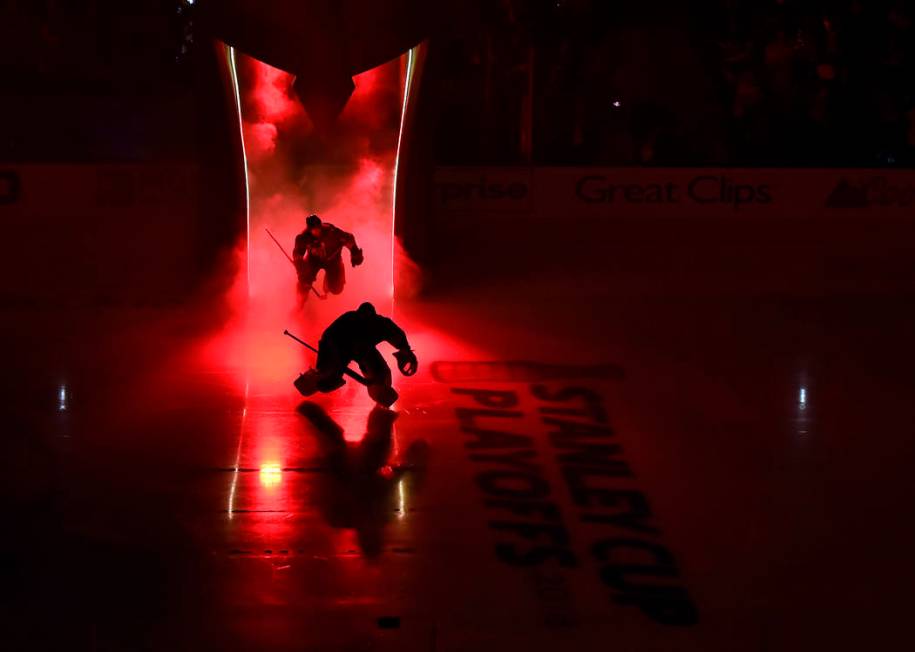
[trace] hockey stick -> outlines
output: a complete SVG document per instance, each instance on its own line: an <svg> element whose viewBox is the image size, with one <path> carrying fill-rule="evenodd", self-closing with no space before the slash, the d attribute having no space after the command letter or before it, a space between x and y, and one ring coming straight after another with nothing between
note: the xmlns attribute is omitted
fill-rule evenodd
<svg viewBox="0 0 915 652"><path fill-rule="evenodd" d="M343 373L363 385L368 387L368 382L365 377L347 367L343 370ZM313 347L287 330L283 330L283 334L298 342L313 352L318 353L318 350Z"/></svg>
<svg viewBox="0 0 915 652"><path fill-rule="evenodd" d="M275 243L293 266L295 268L297 267L293 259L273 234L270 230L265 227L265 230L270 237ZM321 294L312 285L310 288L318 298L323 300L326 299L326 295Z"/></svg>

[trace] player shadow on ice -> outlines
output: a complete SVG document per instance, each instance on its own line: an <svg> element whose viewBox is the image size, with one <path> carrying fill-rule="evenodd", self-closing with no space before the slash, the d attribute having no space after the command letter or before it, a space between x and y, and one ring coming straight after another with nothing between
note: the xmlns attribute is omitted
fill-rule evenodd
<svg viewBox="0 0 915 652"><path fill-rule="evenodd" d="M402 497L413 494L421 485L428 447L424 440L414 441L404 454L402 463L392 465L390 459L393 441L393 427L399 413L377 406L369 413L364 437L356 442L346 442L343 428L332 419L322 407L310 401L305 401L298 406L298 412L308 420L315 430L321 451L322 462L327 466L328 473L317 474L314 498L316 505L327 523L333 528L354 530L363 556L370 558L377 557L383 550L385 525L394 517L404 517Z"/></svg>

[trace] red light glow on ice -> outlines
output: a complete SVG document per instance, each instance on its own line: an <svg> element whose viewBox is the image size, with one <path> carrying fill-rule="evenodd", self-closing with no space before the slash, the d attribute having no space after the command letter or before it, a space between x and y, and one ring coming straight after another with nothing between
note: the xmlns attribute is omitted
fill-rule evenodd
<svg viewBox="0 0 915 652"><path fill-rule="evenodd" d="M273 487L281 483L282 479L282 467L277 463L266 463L260 466L259 475L260 484L264 487L267 488Z"/></svg>

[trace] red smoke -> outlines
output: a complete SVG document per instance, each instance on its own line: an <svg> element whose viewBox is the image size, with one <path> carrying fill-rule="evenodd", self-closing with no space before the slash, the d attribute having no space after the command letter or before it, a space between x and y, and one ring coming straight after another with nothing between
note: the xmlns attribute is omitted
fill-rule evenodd
<svg viewBox="0 0 915 652"><path fill-rule="evenodd" d="M282 71L258 61L252 61L252 67L255 73L251 82L250 96L254 104L253 116L248 122L261 121L273 123L281 122L300 113L299 107L292 97L291 92L293 77Z"/></svg>
<svg viewBox="0 0 915 652"><path fill-rule="evenodd" d="M318 133L292 91L293 76L241 55L237 58L249 181L250 205L248 242L240 248L242 276L231 299L236 308L236 320L225 332L225 338L211 347L211 353L244 372L244 383L255 381L288 383L313 363L313 355L281 334L285 327L315 345L322 330L341 313L369 300L383 313L389 313L393 306L393 175L404 88L404 57L355 77L356 90L330 133ZM295 274L291 264L264 230L268 227L290 254L296 234L304 229L304 218L312 212L341 228L353 233L365 253L365 264L352 269L348 252L344 251L347 283L343 293L321 301L312 295L303 311L296 311ZM322 290L323 272L319 275L316 287Z"/></svg>

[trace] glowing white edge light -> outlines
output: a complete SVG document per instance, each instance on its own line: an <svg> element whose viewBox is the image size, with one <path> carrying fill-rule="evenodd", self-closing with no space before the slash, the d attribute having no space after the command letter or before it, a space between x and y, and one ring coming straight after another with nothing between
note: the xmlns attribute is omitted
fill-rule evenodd
<svg viewBox="0 0 915 652"><path fill-rule="evenodd" d="M239 84L238 80L235 53L234 47L227 46L229 66L238 118L239 135L243 159L245 194L245 216L246 240L245 257L246 279L246 289L250 297L251 288L250 265L250 194L247 156L244 136Z"/></svg>
<svg viewBox="0 0 915 652"><path fill-rule="evenodd" d="M403 519L405 516L405 503L404 482L403 478L400 478L397 483L398 491L399 508L398 517L399 519Z"/></svg>
<svg viewBox="0 0 915 652"><path fill-rule="evenodd" d="M59 388L58 397L58 411L67 411L67 392L66 385L62 384Z"/></svg>
<svg viewBox="0 0 915 652"><path fill-rule="evenodd" d="M396 217L397 183L400 156L405 120L411 89L416 48L411 48L407 53L407 62L403 98L402 110L398 135L394 167L392 201L391 260L391 286L392 290L391 305L391 315L394 311L394 299L393 292L395 280L395 273L396 263L395 259Z"/></svg>
<svg viewBox="0 0 915 652"><path fill-rule="evenodd" d="M228 518L231 520L234 516L234 508L235 498L240 467L240 459L247 417L247 407L249 388L248 380L246 381L245 388L245 392L244 405L241 418L238 443L228 499Z"/></svg>

